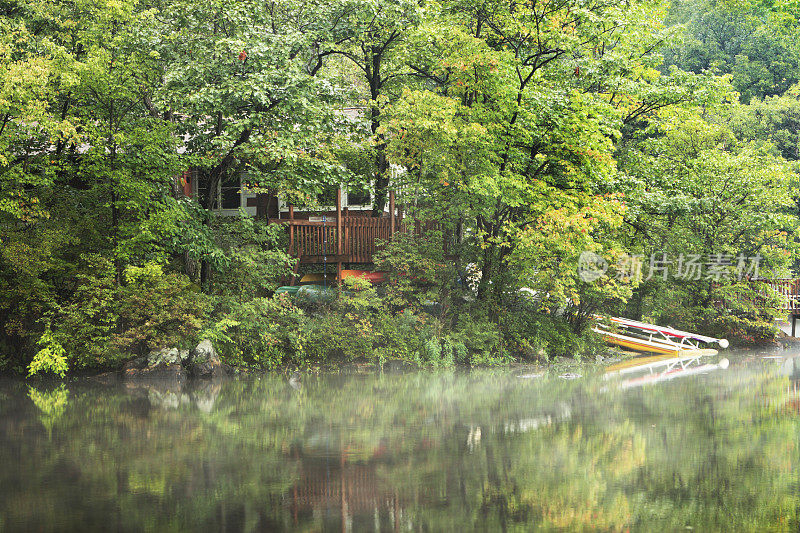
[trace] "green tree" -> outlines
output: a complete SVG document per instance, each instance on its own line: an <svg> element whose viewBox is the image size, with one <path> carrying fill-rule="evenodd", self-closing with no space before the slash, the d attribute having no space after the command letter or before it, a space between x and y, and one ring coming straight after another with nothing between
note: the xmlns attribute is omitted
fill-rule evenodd
<svg viewBox="0 0 800 533"><path fill-rule="evenodd" d="M794 165L780 157L769 143L737 139L723 118L716 114L705 120L695 109L663 111L648 136L622 159L626 174L620 185L625 192L628 208L625 220L631 229L629 245L643 255L644 261L668 257L672 275L667 284L659 275L645 281L635 298L634 315L649 315L686 326L710 328L721 334L727 330L741 330L744 337L748 337L747 329L762 330L758 337L770 337L771 316L760 314L770 303L759 298L757 287L739 284L744 275L773 277L785 275L793 257L793 232L797 225L793 199L796 180ZM679 272L680 257L687 262L692 255L699 259L701 272ZM720 322L728 315L749 316L752 323L746 328ZM753 258L757 258L760 272L752 271ZM719 259L717 268L713 266L715 256Z"/></svg>
<svg viewBox="0 0 800 533"><path fill-rule="evenodd" d="M722 1L693 0L673 3L666 22L685 25L684 39L670 42L666 58L666 65L674 64L688 71L699 73L706 70L716 70L721 73L731 75L733 85L740 94L743 102L747 103L752 98L784 94L786 90L798 81L798 68L800 64L800 49L797 45L798 20L796 10L792 10L791 4L780 2Z"/></svg>
<svg viewBox="0 0 800 533"><path fill-rule="evenodd" d="M341 100L342 90L318 74L322 61L316 51L324 43L326 20L323 7L303 2L261 3L242 0L234 2L200 2L186 0L159 4L160 15L139 33L139 48L150 50L163 81L152 93L142 95L150 115L173 124L186 149L182 163L199 171L199 201L207 210L218 206L217 189L224 180L239 185L239 176L246 172L246 184L254 190L279 189L295 199L312 196L321 191L324 184L342 182L349 174L325 146L332 142L337 120L332 110ZM214 249L208 249L203 260L203 285L207 287Z"/></svg>
<svg viewBox="0 0 800 533"><path fill-rule="evenodd" d="M574 279L578 251L618 223L618 199L607 195L615 169L612 152L622 124L618 105L608 88L625 64L629 69L637 65L629 57L601 54L628 31L626 16L614 5L600 3L581 7L566 0L538 4L529 10L517 10L513 3L474 4L467 2L444 3L440 13L417 36L416 68L436 90L408 90L392 110L391 156L409 169L409 187L417 186L428 216L459 226L471 242L469 259L480 267L479 300L500 302L506 289L524 286L547 292ZM561 235L569 252L547 265L538 265L533 258L541 255L550 236ZM536 278L556 281L555 285L536 285ZM553 302L563 297L564 291L552 290ZM597 247L613 248L613 239Z"/></svg>
<svg viewBox="0 0 800 533"><path fill-rule="evenodd" d="M374 184L373 210L375 216L380 216L384 210L390 178L390 168L386 153L387 141L382 126L386 103L398 96L402 81L411 75L403 61L406 42L423 19L423 3L419 0L381 0L377 2L358 0L342 0L330 4L328 16L334 21L329 30L329 43L315 43L316 55L321 60L328 56L341 56L351 61L367 88L369 126L372 135Z"/></svg>

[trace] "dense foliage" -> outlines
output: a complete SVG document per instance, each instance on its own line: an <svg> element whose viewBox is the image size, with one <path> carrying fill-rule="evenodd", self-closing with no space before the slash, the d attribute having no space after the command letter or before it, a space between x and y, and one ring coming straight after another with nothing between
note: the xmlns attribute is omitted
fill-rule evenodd
<svg viewBox="0 0 800 533"><path fill-rule="evenodd" d="M260 366L400 359L424 365L495 364L522 358L592 355L599 346L587 327L594 313L612 312L754 342L774 338L775 297L754 277L791 277L797 243L800 15L789 3L682 1L668 3L559 0L418 0L254 1L8 0L0 6L0 368L31 374L113 366L134 355L163 346L188 347L204 336L213 340L230 363ZM220 187L244 174L252 191L274 191L290 202L310 204L333 185L373 189L375 216L383 212L387 190L394 189L407 216L437 222L436 230L399 234L376 259L376 267L389 272L389 283L377 289L355 281L332 296L307 301L274 294L294 271L282 229L243 216L223 219L215 213ZM579 274L579 260L587 252L610 267L593 280ZM198 195L184 197L179 177L190 168L196 173ZM362 109L360 122L340 113L346 107ZM690 256L698 267L688 277L682 269Z"/></svg>

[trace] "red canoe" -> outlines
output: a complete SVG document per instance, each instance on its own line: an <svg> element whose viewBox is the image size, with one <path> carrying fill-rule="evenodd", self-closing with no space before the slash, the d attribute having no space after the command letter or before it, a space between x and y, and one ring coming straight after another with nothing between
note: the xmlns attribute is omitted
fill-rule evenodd
<svg viewBox="0 0 800 533"><path fill-rule="evenodd" d="M360 277L369 281L374 284L377 284L386 281L386 272L376 272L361 270L342 270L341 272L342 278L355 277Z"/></svg>

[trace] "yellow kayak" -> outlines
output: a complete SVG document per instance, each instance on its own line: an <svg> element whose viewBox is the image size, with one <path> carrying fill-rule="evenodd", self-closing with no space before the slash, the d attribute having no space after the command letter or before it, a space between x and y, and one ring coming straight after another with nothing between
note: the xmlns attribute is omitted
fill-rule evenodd
<svg viewBox="0 0 800 533"><path fill-rule="evenodd" d="M659 340L639 338L596 328L593 330L600 335L606 343L613 344L641 352L650 352L664 355L677 356L684 350L681 346L674 343L660 342Z"/></svg>

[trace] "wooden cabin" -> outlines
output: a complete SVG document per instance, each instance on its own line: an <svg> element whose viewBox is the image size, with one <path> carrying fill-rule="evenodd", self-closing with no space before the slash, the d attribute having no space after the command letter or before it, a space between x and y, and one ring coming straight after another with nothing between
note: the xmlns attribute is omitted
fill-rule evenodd
<svg viewBox="0 0 800 533"><path fill-rule="evenodd" d="M251 216L274 223L286 225L289 236L289 253L299 259L298 264L337 264L337 278L340 278L343 265L355 263L360 264L372 264L374 254L379 250L380 242L390 241L396 232L410 230L419 232L423 229L418 222L409 226L403 222L403 210L396 205L394 192L389 193L388 203L381 218L373 216L372 198L369 192L334 189L325 195L330 200L321 199L322 206L321 210L303 210L281 201L276 191L269 193L257 193L248 189L245 179L241 177L235 180L219 183L213 210L221 216L236 216L242 210ZM187 198L207 194L204 190L198 188L196 172L188 171L179 176L181 191Z"/></svg>
<svg viewBox="0 0 800 533"><path fill-rule="evenodd" d="M241 208L249 215L262 219L277 220L289 218L290 205L279 198L277 189L271 193L260 193L248 188L245 174L240 177L218 184L213 211L222 216L237 216ZM325 214L332 217L338 208L345 209L349 216L372 216L373 207L371 193L367 191L338 191L333 186L321 197L322 210L295 210L294 219L314 219ZM185 197L195 197L206 194L206 190L198 187L197 172L189 170L179 176L179 190ZM337 192L342 193L337 204Z"/></svg>

